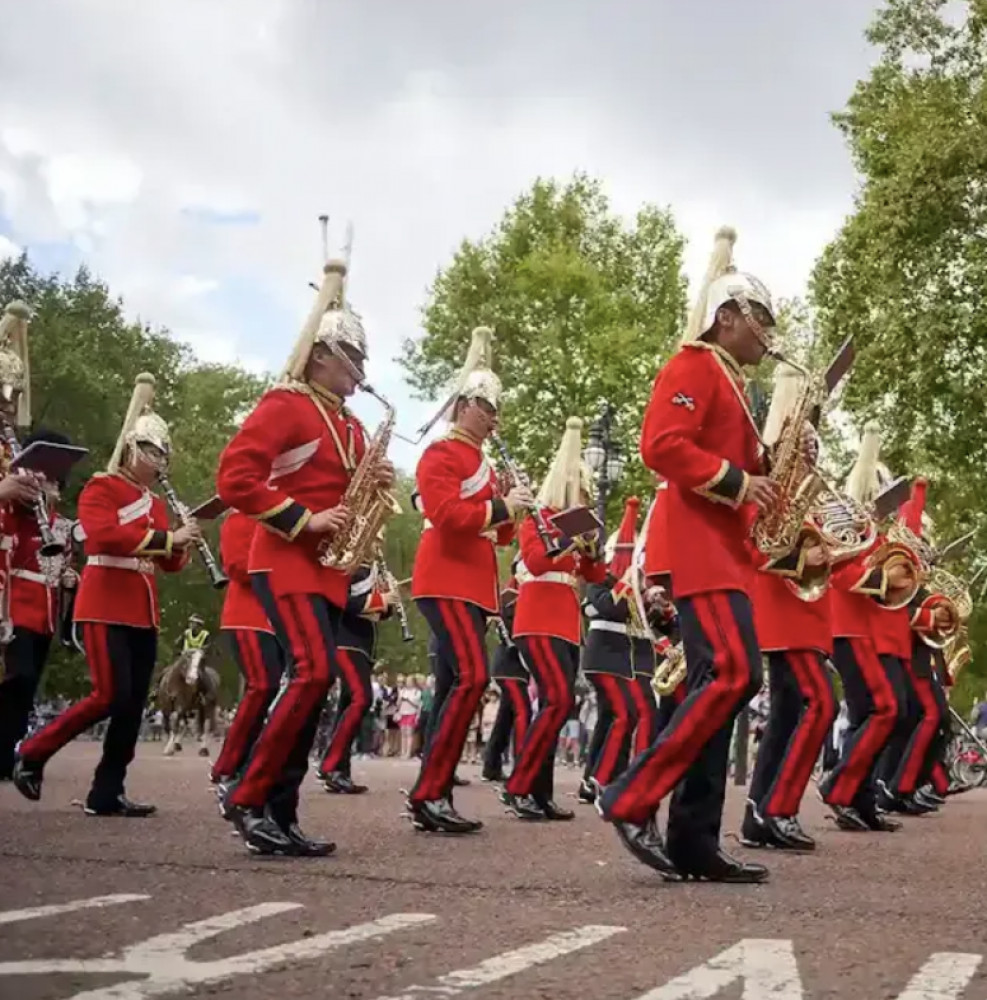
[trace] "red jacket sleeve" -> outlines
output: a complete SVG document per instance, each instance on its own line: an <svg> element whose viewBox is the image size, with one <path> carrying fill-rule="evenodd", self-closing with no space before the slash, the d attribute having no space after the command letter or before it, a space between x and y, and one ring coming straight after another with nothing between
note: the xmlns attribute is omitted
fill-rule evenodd
<svg viewBox="0 0 987 1000"><path fill-rule="evenodd" d="M222 500L228 505L263 523L270 529L290 540L299 535L313 513L274 484L268 485L274 459L288 448L291 429L296 422L293 412L295 399L286 390L273 390L266 393L221 454L217 474L217 490Z"/></svg>
<svg viewBox="0 0 987 1000"><path fill-rule="evenodd" d="M534 576L540 576L550 572L572 572L575 567L575 562L571 553L567 552L556 557L548 556L531 517L525 517L518 531L518 538L521 557L527 570Z"/></svg>
<svg viewBox="0 0 987 1000"><path fill-rule="evenodd" d="M77 513L91 550L110 555L122 556L159 557L167 558L173 554L173 532L165 530L148 530L143 518L127 524L121 524L118 513L120 505L112 477L99 475L92 478L83 489L78 500Z"/></svg>
<svg viewBox="0 0 987 1000"><path fill-rule="evenodd" d="M682 488L694 491L715 501L739 507L746 490L749 476L743 470L700 446L698 442L706 414L716 394L716 384L711 378L705 351L681 351L670 359L657 375L644 418L640 442L641 457L647 467Z"/></svg>
<svg viewBox="0 0 987 1000"><path fill-rule="evenodd" d="M598 560L591 560L582 556L579 563L579 574L587 583L594 584L602 584L607 578L608 572L606 563L602 559Z"/></svg>
<svg viewBox="0 0 987 1000"><path fill-rule="evenodd" d="M478 534L491 527L504 525L512 520L502 497L484 500L460 496L462 474L455 456L442 446L441 442L426 449L417 467L416 478L424 513L435 527L456 532Z"/></svg>

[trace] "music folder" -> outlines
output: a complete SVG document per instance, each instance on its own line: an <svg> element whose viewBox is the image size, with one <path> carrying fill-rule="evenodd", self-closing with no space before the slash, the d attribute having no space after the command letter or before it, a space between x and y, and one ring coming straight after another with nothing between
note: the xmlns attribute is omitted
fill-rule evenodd
<svg viewBox="0 0 987 1000"><path fill-rule="evenodd" d="M189 512L191 517L200 521L210 521L215 520L223 514L228 508L218 495L215 495Z"/></svg>
<svg viewBox="0 0 987 1000"><path fill-rule="evenodd" d="M50 481L60 481L66 479L74 466L89 453L88 448L51 442L35 441L26 447L11 463L11 469L21 469L42 474Z"/></svg>
<svg viewBox="0 0 987 1000"><path fill-rule="evenodd" d="M580 536L600 531L603 526L595 512L586 507L577 506L550 516L549 520L562 535L574 539Z"/></svg>

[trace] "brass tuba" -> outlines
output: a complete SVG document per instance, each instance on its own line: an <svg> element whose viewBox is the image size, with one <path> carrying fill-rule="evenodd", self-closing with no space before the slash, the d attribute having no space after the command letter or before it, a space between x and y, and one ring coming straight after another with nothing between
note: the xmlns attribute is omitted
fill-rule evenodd
<svg viewBox="0 0 987 1000"><path fill-rule="evenodd" d="M378 541L389 519L402 510L393 493L377 484L377 469L386 456L397 413L393 406L370 386L361 382L359 388L379 401L385 409L385 417L368 443L363 457L348 485L341 502L347 509L347 519L341 529L321 542L319 548L319 564L351 574L357 567L372 563Z"/></svg>

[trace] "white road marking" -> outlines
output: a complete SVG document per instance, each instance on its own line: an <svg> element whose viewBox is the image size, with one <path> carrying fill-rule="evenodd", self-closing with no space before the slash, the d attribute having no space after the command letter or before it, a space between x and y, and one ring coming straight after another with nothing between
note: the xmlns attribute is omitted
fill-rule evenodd
<svg viewBox="0 0 987 1000"><path fill-rule="evenodd" d="M145 901L152 897L141 894L116 894L77 900L62 904L52 904L16 910L0 911L0 925L75 912L88 909L101 908L130 902Z"/></svg>
<svg viewBox="0 0 987 1000"><path fill-rule="evenodd" d="M742 1000L803 1000L804 994L791 940L745 939L734 946L663 985L640 996L635 1000L708 1000L738 981L743 983Z"/></svg>
<svg viewBox="0 0 987 1000"><path fill-rule="evenodd" d="M982 955L963 953L934 953L910 981L903 992L899 995L898 1000L959 1000L975 974L982 960Z"/></svg>
<svg viewBox="0 0 987 1000"><path fill-rule="evenodd" d="M494 956L471 968L457 970L440 976L433 986L414 985L400 993L378 1000L417 1000L423 996L453 997L471 989L476 989L509 977L529 968L596 944L626 930L623 926L587 925L574 930L555 934L542 941Z"/></svg>
<svg viewBox="0 0 987 1000"><path fill-rule="evenodd" d="M0 976L63 973L86 974L102 973L127 974L143 978L74 994L69 1000L137 1000L185 992L194 985L218 983L234 977L268 971L293 962L317 957L335 949L382 937L393 932L429 923L436 919L432 914L406 913L392 914L367 923L217 960L200 962L188 959L185 954L189 948L224 932L273 916L300 908L300 903L265 903L184 925L179 931L158 935L124 949L118 958L38 960L0 963Z"/></svg>

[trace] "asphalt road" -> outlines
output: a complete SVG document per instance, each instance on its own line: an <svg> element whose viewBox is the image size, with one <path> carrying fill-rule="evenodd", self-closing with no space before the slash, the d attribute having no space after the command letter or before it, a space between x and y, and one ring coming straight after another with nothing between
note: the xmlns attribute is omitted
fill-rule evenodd
<svg viewBox="0 0 987 1000"><path fill-rule="evenodd" d="M480 784L475 767L460 769L474 784L457 792L457 807L488 824L480 835L455 839L416 833L401 816L401 789L413 779L414 765L396 761L356 763L356 776L373 787L362 798L331 797L307 782L303 826L338 841L337 856L321 860L251 858L218 816L202 760L188 754L164 760L160 744L142 745L127 788L132 797L157 802L160 815L144 821L87 818L72 801L84 795L97 746L79 742L49 765L42 803L29 804L9 785L0 786L0 997L4 1000L134 1000L154 996L228 996L243 1000L296 997L422 1000L458 996L479 1000L687 1000L704 997L732 1000L884 1000L987 1000L987 937L982 904L987 868L987 791L951 798L941 814L908 820L904 831L886 836L837 832L814 797L807 797L802 819L821 845L815 856L768 855L773 880L762 887L668 884L630 858L591 808L581 806L574 823L526 825L505 814L490 786ZM743 795L731 788L726 830L738 828ZM560 770L560 795L576 789L576 771Z"/></svg>

